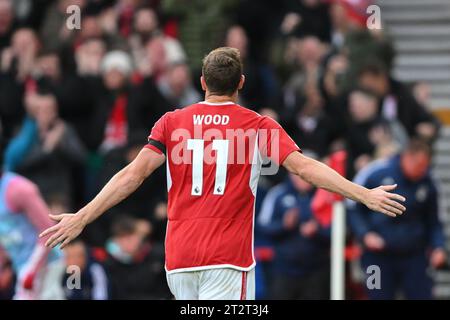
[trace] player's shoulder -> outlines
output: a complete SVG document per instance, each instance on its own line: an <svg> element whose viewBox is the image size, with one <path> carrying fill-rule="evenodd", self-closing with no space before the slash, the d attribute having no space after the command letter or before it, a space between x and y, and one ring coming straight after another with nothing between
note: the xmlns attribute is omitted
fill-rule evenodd
<svg viewBox="0 0 450 320"><path fill-rule="evenodd" d="M164 114L163 115L161 118L162 119L170 119L176 117L180 115L180 112L184 109L173 109L175 110L168 111Z"/></svg>
<svg viewBox="0 0 450 320"><path fill-rule="evenodd" d="M237 104L236 103L234 110L234 112L238 112L241 116L252 119L252 120L257 121L260 125L261 126L279 126L278 122L271 117L267 115L263 115L259 113L258 112L244 106Z"/></svg>
<svg viewBox="0 0 450 320"><path fill-rule="evenodd" d="M264 116L250 108L243 106L239 104L234 104L236 112L239 112L245 115L259 119L263 119L267 116Z"/></svg>
<svg viewBox="0 0 450 320"><path fill-rule="evenodd" d="M236 105L236 112L239 113L239 117L250 121L260 130L273 130L273 129L277 130L282 129L282 126L272 117L268 115L263 115L251 109L238 105Z"/></svg>

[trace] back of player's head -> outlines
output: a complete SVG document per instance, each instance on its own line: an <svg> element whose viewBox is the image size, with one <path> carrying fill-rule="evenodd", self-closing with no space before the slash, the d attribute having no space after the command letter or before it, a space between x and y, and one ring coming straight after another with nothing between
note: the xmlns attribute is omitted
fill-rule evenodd
<svg viewBox="0 0 450 320"><path fill-rule="evenodd" d="M203 60L202 74L209 91L214 94L219 95L231 95L238 90L239 85L243 71L243 65L239 50L228 47L221 47L210 52Z"/></svg>

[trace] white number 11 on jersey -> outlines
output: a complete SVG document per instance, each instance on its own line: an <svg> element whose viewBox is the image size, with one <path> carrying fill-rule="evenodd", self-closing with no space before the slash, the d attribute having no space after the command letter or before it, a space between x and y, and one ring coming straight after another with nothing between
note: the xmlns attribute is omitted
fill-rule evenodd
<svg viewBox="0 0 450 320"><path fill-rule="evenodd" d="M192 184L191 195L198 196L202 195L203 183L203 171L204 149L204 140L200 139L187 139L187 149L192 151L193 156L192 161ZM223 195L225 187L227 171L228 148L229 144L229 140L213 140L212 149L217 151L216 156L216 169L214 190L213 194L218 195Z"/></svg>

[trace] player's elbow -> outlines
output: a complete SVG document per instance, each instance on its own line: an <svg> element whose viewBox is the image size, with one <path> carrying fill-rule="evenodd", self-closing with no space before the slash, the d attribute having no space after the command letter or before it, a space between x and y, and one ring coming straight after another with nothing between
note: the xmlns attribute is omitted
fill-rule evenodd
<svg viewBox="0 0 450 320"><path fill-rule="evenodd" d="M299 156L301 157L297 157L296 161L295 168L293 171L293 173L299 176L306 181L310 182L311 180L311 176L317 168L316 169L317 162L314 160L306 156L302 155Z"/></svg>
<svg viewBox="0 0 450 320"><path fill-rule="evenodd" d="M126 187L130 186L129 187L133 188L133 187L141 185L145 178L145 177L142 171L138 170L132 166L128 166L122 170L120 178L121 178L122 184Z"/></svg>

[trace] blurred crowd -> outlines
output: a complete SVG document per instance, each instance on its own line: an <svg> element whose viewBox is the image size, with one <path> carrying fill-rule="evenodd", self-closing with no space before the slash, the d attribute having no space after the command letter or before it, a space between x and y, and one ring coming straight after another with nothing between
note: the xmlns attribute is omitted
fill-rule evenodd
<svg viewBox="0 0 450 320"><path fill-rule="evenodd" d="M0 127L3 170L17 172L37 184L52 213L72 212L90 200L115 173L132 161L143 146L154 122L166 112L203 100L199 79L202 57L216 46L238 47L244 62L245 86L238 96L242 105L278 120L306 154L332 164L350 179L376 160L388 161L396 174L408 163L399 153L413 157L424 156L423 166L428 170L431 154L425 145L431 145L439 133L440 124L428 109L430 89L426 83L401 83L390 76L395 52L388 35L382 30L369 30L366 25L368 0L104 0L0 0ZM66 290L67 299L170 299L165 280L163 247L166 219L165 171L161 168L129 198L88 227L82 237L64 251L66 265L78 265L82 270L82 290ZM276 176L262 177L258 191L256 224L257 298L329 298L330 195L318 192L305 182L282 172ZM373 249L379 253L390 240L382 232L395 233L400 229L383 220L367 221L360 210L350 222L355 236L349 237L348 260L360 259L362 251ZM429 233L439 233L439 221L428 224L427 215L437 216L436 208L422 206L418 197L419 204L411 202L417 212L405 223L418 224L417 242ZM0 298L11 298L15 277L5 252L0 252ZM81 7L80 29L71 30L67 25L69 5ZM419 252L442 247L442 240L418 244ZM419 185L428 173L424 171L420 177L403 185L416 198L411 185ZM357 286L349 283L351 297L366 297ZM443 264L443 252L434 267ZM428 191L424 198L433 198L434 193ZM373 233L367 243L366 234Z"/></svg>

